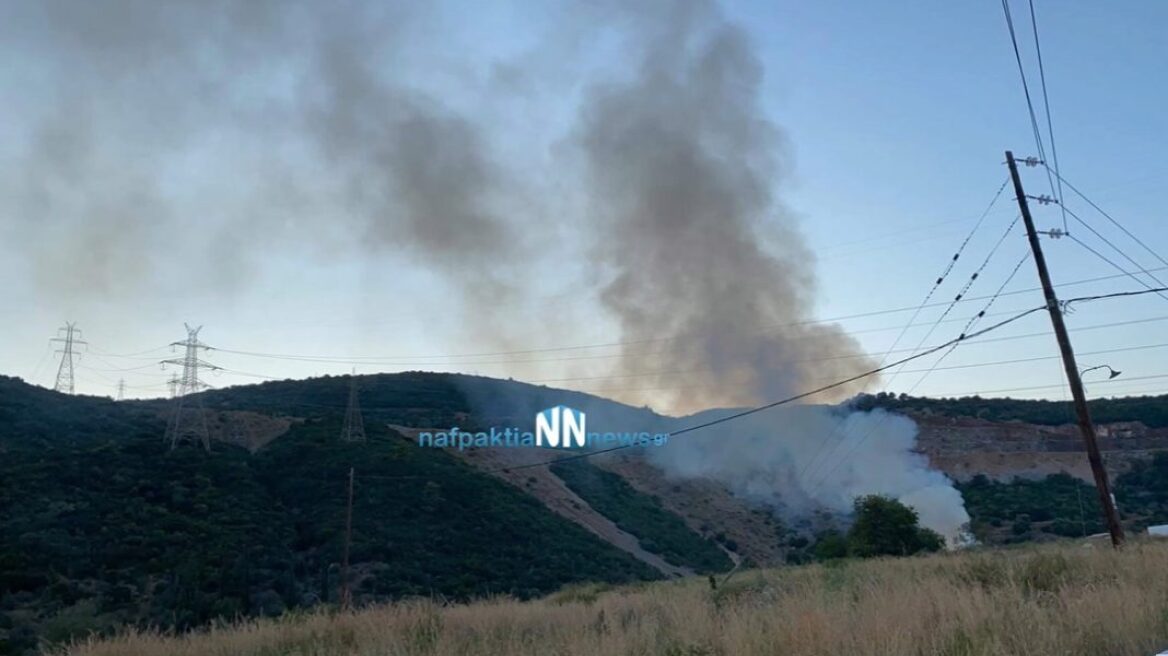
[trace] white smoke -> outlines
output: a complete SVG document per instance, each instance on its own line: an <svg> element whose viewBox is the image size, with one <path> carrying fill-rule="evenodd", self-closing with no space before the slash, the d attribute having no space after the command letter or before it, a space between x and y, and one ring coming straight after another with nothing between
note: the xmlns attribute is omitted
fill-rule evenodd
<svg viewBox="0 0 1168 656"><path fill-rule="evenodd" d="M686 478L706 478L719 481L740 497L770 507L782 516L805 516L820 508L839 514L850 513L855 497L872 494L889 495L917 511L921 525L939 532L952 547L964 543L963 528L970 520L961 495L946 475L930 468L927 458L915 450L918 428L910 418L881 410L851 411L843 406L791 406L745 417L678 437L665 448L646 450L651 461L671 475ZM704 412L677 421L678 428L731 414L732 409Z"/></svg>

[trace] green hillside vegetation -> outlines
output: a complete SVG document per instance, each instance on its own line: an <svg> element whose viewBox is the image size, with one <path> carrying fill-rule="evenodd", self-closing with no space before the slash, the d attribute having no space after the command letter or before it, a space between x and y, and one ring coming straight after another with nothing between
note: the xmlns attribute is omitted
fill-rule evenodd
<svg viewBox="0 0 1168 656"><path fill-rule="evenodd" d="M618 407L616 403L581 393L515 382L466 375L422 372L359 376L359 384L361 409L367 422L386 422L406 426L443 427L457 426L470 430L520 422L529 422L536 412L555 405L566 404L586 410L595 405ZM342 416L347 405L351 376L324 376L307 380L268 381L259 384L204 392L203 397L207 408L225 410L249 410L277 415L300 417L325 417ZM164 401L145 402L160 408L167 406Z"/></svg>
<svg viewBox="0 0 1168 656"><path fill-rule="evenodd" d="M308 419L258 453L218 443L210 455L189 444L171 453L162 442L165 421L152 404L66 396L0 378L0 607L0 653L22 653L40 640L57 641L91 631L108 632L123 624L188 629L218 618L271 615L336 600L342 542L346 478L350 465L357 468L352 550L354 598L360 603L410 596L437 596L459 599L500 593L526 599L577 581L625 582L659 577L650 568L548 510L536 500L438 449L419 449L377 422L367 421L368 443L340 444L337 416ZM228 390L217 393L218 401L246 408L251 401ZM425 398L408 398L399 407L410 409ZM458 406L452 398L438 412Z"/></svg>
<svg viewBox="0 0 1168 656"><path fill-rule="evenodd" d="M670 564L692 568L696 572L725 572L734 566L729 558L712 540L702 537L689 528L681 517L663 508L658 498L638 491L617 474L602 469L584 460L574 461L554 466L550 469L593 508L613 521L620 528L637 537L644 550L661 555Z"/></svg>
<svg viewBox="0 0 1168 656"><path fill-rule="evenodd" d="M879 407L894 411L936 415L950 417L969 417L997 421L1019 421L1041 425L1061 425L1073 422L1073 413L1067 401L1032 400L1024 399L968 397L954 398L931 398L883 393L874 395L864 394L853 399L853 406L861 410ZM1151 427L1168 427L1168 395L1095 399L1088 402L1093 420L1098 423L1137 421Z"/></svg>
<svg viewBox="0 0 1168 656"><path fill-rule="evenodd" d="M210 454L191 444L173 452L162 442L168 401L119 401L64 395L0 377L0 654L25 654L41 641L55 643L92 632L105 636L123 625L185 630L225 618L270 616L338 601L346 484L349 467L356 469L351 582L357 605L411 597L458 600L499 594L524 600L578 582L622 583L661 577L654 570L551 511L531 497L439 449L419 449L387 425L480 427L508 418L530 418L532 411L563 401L588 410L635 413L638 421L652 421L657 416L583 395L505 381L427 373L363 376L360 393L369 442L345 445L338 439L349 391L349 377L277 382L206 392L200 396L211 411L240 410L293 418L289 431L257 452L216 442ZM1091 487L1065 476L1030 482L997 483L979 478L961 486L979 536L988 543L1052 538L1098 531ZM554 471L595 508L671 562L705 572L727 571L731 562L717 546L616 475L586 463L556 467ZM1132 528L1168 520L1168 454L1118 477L1115 488L1123 517ZM917 550L901 545L862 554L843 541L843 555L900 554ZM800 539L804 558L830 548ZM472 407L492 409L484 416L472 414ZM1086 509L1084 526L1078 503L1080 493ZM884 543L877 531L869 543Z"/></svg>
<svg viewBox="0 0 1168 656"><path fill-rule="evenodd" d="M967 482L958 484L971 517L971 528L978 539L985 542L1004 544L1059 537L1077 537L1104 532L1106 528L1100 515L1095 486L1061 472L1039 480L1016 479L1010 482L997 482L980 475ZM1148 525L1168 523L1168 452L1159 452L1149 461L1136 461L1130 470L1113 479L1113 487L1121 519L1129 532L1142 532Z"/></svg>

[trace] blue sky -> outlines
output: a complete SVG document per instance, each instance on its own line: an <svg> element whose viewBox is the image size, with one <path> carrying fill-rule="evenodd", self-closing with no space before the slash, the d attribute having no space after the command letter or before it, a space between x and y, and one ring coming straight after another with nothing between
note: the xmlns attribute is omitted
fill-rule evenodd
<svg viewBox="0 0 1168 656"><path fill-rule="evenodd" d="M747 31L766 70L761 97L769 118L783 130L787 155L776 193L795 215L816 261L815 316L840 322L878 360L889 349L912 312L871 313L917 306L1006 177L1003 150L1023 156L1036 152L1014 59L999 3L726 2L724 12ZM246 286L146 289L74 295L45 292L17 256L0 260L0 316L8 327L0 353L0 371L51 386L56 367L47 339L66 318L78 321L90 346L77 373L79 392L110 395L123 377L133 397L161 394L170 373L155 362L171 353L160 347L183 337L182 322L204 323L203 340L224 350L205 357L231 370L206 378L216 386L349 371L352 363L260 358L229 351L338 356L338 360L383 356L358 371L437 369L540 381L640 402L653 399L633 378L603 379L609 347L524 355L418 359L424 355L481 353L466 317L453 320L433 303L452 290L422 260L406 257L356 258L339 249L326 258L309 254L309 246L260 235L251 243ZM1168 171L1163 113L1168 4L1153 1L1104 3L1036 1L1060 165L1063 175L1158 252L1168 257L1168 238L1155 192ZM1008 339L962 346L923 378L929 358L884 382L888 390L933 395L980 394L1066 398L1055 343L1049 333L1049 320L1039 313L994 334ZM430 81L470 107L496 60L537 69L546 64L522 55L557 34L553 16L508 2L490 10L449 2L426 25L443 38L423 65ZM1082 367L1107 363L1125 373L1112 382L1087 377L1089 395L1168 392L1168 339L1163 338L1168 300L1149 295L1080 305L1068 318ZM621 338L611 318L598 314L584 294L548 281L539 325L525 308L499 307L499 316L525 327L515 350L612 343ZM491 109L498 141L539 166L552 155L527 148L570 122L571 103L558 95L567 86L531 90ZM1017 214L1008 188L975 235L935 300L949 300ZM1113 276L1117 270L1068 239L1043 241L1056 283ZM229 135L168 162L174 181L215 176L232 148ZM989 295L1000 285L1027 248L1021 230L1014 229L968 294ZM190 261L182 238L141 257L161 259L167 277L233 275L213 261ZM1067 206L1148 268L1159 263L1066 189ZM39 116L37 103L15 103L0 113L0 135L10 156ZM34 50L12 45L24 58L0 79L41 89L44 76ZM603 41L575 44L576 70L619 67ZM1013 4L1033 92L1039 89L1026 6ZM1116 278L1060 289L1061 296L1139 289L1136 280ZM944 307L924 309L896 347L915 348ZM1038 292L1002 296L990 312L1005 313L1040 305ZM234 187L247 189L248 172L265 166L240 146ZM33 248L27 231L0 230L10 255ZM1132 266L1074 223L1071 232L1129 270ZM1062 227L1058 208L1034 206L1039 228ZM1026 262L1006 291L1036 287L1033 264ZM1050 193L1040 169L1023 169L1029 193ZM925 344L954 337L963 321L941 323ZM964 320L983 307L977 301L957 305L948 318ZM175 213L198 207L198 199L177 195ZM1012 364L969 366L1031 357L1045 359ZM207 239L214 243L217 217L211 217ZM280 156L295 160L294 146Z"/></svg>
<svg viewBox="0 0 1168 656"><path fill-rule="evenodd" d="M800 183L788 198L804 218L804 228L820 256L821 317L847 316L871 307L914 307L1005 176L1001 151L1011 147L1019 156L1034 153L1023 96L1002 12L997 3L949 3L943 9L924 3L828 3L801 6L806 15L756 15L785 36L764 40L766 56L790 65L772 67L772 82L786 86L773 97L794 144ZM1139 1L1114 5L1037 2L1037 8L1061 173L1160 254L1168 245L1160 212L1154 201L1154 181L1168 172L1159 154L1167 143L1161 119L1163 85L1155 84L1167 50L1155 27L1168 19L1168 5ZM1112 383L1089 386L1097 394L1167 390L1168 379L1124 380L1168 373L1162 348L1089 357L1086 352L1162 343L1162 322L1081 332L1074 339L1083 366L1108 363L1126 373ZM1034 363L933 372L917 392L944 394L1059 384L1061 377L1058 359ZM1072 329L1166 314L1163 299L1151 295L1083 306L1067 320ZM1065 282L1115 274L1117 270L1067 239L1044 242L1054 279ZM1057 355L1052 338L965 346L939 366ZM1006 194L962 259L971 268L1013 217L1012 194ZM1020 232L1014 232L971 294L991 293L1024 249ZM1067 206L1148 268L1158 263L1067 192ZM1014 10L1034 91L1038 89L1025 6L1017 2ZM846 321L852 330L895 326L903 314ZM1092 293L1140 287L1134 280L1126 278L1072 289ZM898 332L858 334L870 351L879 353ZM1062 224L1057 208L1034 206L1039 229ZM1046 329L1048 318L1039 314L1002 334L1024 334ZM1045 180L1037 169L1023 169L1028 193L1048 193ZM1130 270L1131 266L1074 223L1071 231ZM1001 301L1000 309L1025 308L1042 302L1036 293ZM1024 265L1011 289L1038 286L1032 263ZM916 376L904 375L893 380L893 390L916 383ZM1059 398L1061 388L1016 393ZM910 228L896 239L881 234Z"/></svg>

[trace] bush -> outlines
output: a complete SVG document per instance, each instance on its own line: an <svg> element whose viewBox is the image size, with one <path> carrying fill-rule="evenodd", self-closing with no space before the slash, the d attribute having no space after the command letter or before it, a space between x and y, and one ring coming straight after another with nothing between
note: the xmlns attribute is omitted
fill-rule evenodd
<svg viewBox="0 0 1168 656"><path fill-rule="evenodd" d="M936 532L919 526L919 518L916 511L889 497L877 495L870 495L855 499L855 520L847 536L848 551L850 555L861 557L886 556L905 556L923 552L938 551L944 547L944 539Z"/></svg>

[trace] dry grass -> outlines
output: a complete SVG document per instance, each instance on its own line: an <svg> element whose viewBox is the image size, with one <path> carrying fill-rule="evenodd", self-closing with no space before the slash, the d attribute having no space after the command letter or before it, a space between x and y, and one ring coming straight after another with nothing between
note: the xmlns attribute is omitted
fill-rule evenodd
<svg viewBox="0 0 1168 656"><path fill-rule="evenodd" d="M574 587L542 600L523 603L503 598L447 608L428 602L399 603L346 614L315 613L269 621L254 621L177 637L138 632L74 645L64 653L91 656L272 656L288 654L307 656L445 656L478 654L535 655L787 656L884 655L1148 656L1168 647L1168 542L1143 542L1116 553L1107 548L1068 545L1031 549L972 552L907 559L854 562L742 573L713 593L703 578L612 590L599 586Z"/></svg>

